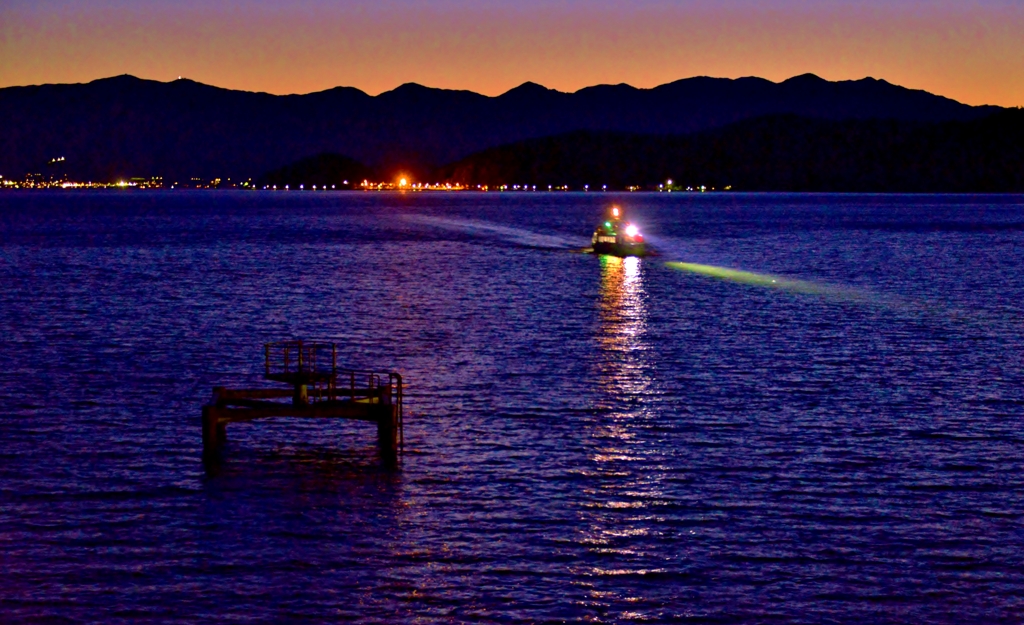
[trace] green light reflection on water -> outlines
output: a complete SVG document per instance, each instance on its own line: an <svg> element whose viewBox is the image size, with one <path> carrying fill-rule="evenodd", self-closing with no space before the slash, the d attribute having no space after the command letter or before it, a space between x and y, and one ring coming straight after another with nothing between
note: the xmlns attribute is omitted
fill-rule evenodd
<svg viewBox="0 0 1024 625"><path fill-rule="evenodd" d="M824 284L803 280L793 279L775 275L758 273L716 266L682 262L669 262L665 264L672 268L716 279L744 284L769 288L795 293L836 297L848 300L859 300L866 301L872 299L869 295L850 288Z"/></svg>
<svg viewBox="0 0 1024 625"><path fill-rule="evenodd" d="M980 318L977 313L949 307L940 303L919 301L896 295L879 293L860 288L819 283L815 282L703 264L670 261L665 263L668 267L714 279L803 295L819 296L827 300L881 307L888 310L915 315L925 315L944 326L953 323L960 325L966 324L979 328L988 328L993 321Z"/></svg>

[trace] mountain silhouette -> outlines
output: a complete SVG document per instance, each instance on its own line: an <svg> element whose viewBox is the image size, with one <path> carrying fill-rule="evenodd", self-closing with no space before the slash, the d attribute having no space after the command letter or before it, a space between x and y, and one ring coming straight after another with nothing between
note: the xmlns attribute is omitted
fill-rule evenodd
<svg viewBox="0 0 1024 625"><path fill-rule="evenodd" d="M790 115L819 120L891 120L920 123L977 120L1001 109L997 107L971 107L950 99L872 79L830 82L809 74L777 83L758 78L724 79L701 77L681 80L647 90L624 85L598 85L567 94L528 82L497 97L407 84L373 97L355 88L340 87L304 95L275 95L223 89L184 79L163 83L125 75L85 83L0 88L0 119L5 120L0 138L0 174L10 178L45 170L45 163L62 155L68 176L82 180L107 180L124 176L163 176L168 183L193 177L251 179L319 154L341 154L386 175L401 170L424 176L444 165L494 147L575 132L673 136L709 131L747 120L774 115Z"/></svg>

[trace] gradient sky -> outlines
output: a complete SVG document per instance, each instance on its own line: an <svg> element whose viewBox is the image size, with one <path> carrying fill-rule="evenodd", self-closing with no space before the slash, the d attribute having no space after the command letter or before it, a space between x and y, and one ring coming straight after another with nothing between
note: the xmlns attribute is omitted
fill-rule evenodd
<svg viewBox="0 0 1024 625"><path fill-rule="evenodd" d="M0 0L0 86L85 81L124 73L164 81L182 76L222 87L277 93L306 93L345 84L375 94L408 82L496 95L528 80L567 92L602 82L648 87L695 75L727 77L759 76L777 81L810 71L830 80L872 77L945 95L970 104L1024 105L1024 0L723 0L719 1L505 0L374 0L273 2L265 0Z"/></svg>

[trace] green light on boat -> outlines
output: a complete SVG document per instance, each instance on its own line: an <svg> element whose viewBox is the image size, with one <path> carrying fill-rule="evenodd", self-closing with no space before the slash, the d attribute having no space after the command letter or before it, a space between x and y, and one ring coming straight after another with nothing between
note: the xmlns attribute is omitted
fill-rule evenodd
<svg viewBox="0 0 1024 625"><path fill-rule="evenodd" d="M605 227L610 229L612 226L613 225L609 222L605 222Z"/></svg>

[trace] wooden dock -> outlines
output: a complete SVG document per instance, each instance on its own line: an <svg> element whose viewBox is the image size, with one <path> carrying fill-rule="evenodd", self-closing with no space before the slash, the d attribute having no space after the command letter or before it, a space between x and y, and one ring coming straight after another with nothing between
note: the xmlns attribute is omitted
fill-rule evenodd
<svg viewBox="0 0 1024 625"><path fill-rule="evenodd" d="M265 364L264 379L286 385L291 388L228 389L224 387L214 387L211 402L202 408L202 434L204 455L216 454L227 440L227 426L231 423L282 417L351 419L375 423L381 456L386 463L395 463L404 446L403 391L402 377L398 373L339 369L337 365L337 346L333 343L296 340L264 344Z"/></svg>

